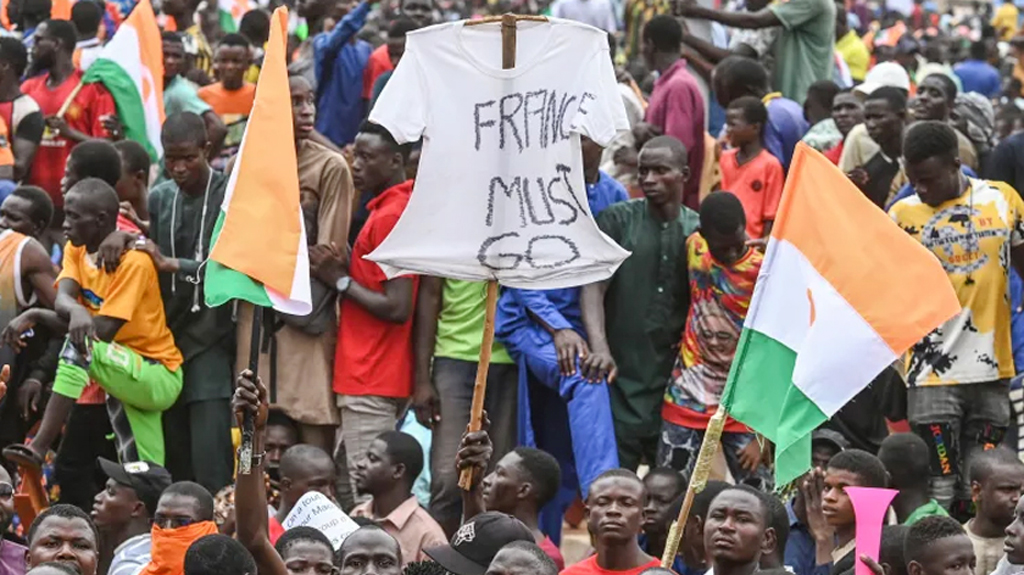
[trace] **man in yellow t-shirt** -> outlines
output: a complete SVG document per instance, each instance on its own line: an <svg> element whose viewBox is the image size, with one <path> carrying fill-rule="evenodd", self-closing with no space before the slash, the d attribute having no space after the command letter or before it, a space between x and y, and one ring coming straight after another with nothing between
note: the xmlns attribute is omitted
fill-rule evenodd
<svg viewBox="0 0 1024 575"><path fill-rule="evenodd" d="M144 460L164 464L164 444L161 416L176 400L182 388L182 357L167 326L156 270L150 256L140 251L130 251L124 254L115 271L108 273L99 260L99 249L102 242L116 227L119 205L115 190L102 180L91 178L76 183L65 197L64 231L68 238L64 254L63 269L57 280L58 293L54 311L37 314L39 321L55 329L65 329L68 334L59 362L51 399L47 405L39 431L30 444L4 454L22 463L38 464L65 422L75 401L92 378L109 394L108 409L117 441L117 448L121 462Z"/></svg>
<svg viewBox="0 0 1024 575"><path fill-rule="evenodd" d="M957 134L943 121L918 122L907 131L903 148L905 173L917 193L896 203L889 211L895 222L934 254L945 270L963 309L911 348L907 365L908 418L914 429L933 448L931 496L947 509L954 498L968 497L964 465L973 455L1000 442L1009 424L1009 380L1015 373L1010 334L1009 265L1024 272L1024 200L1008 184L971 179L961 176Z"/></svg>
<svg viewBox="0 0 1024 575"><path fill-rule="evenodd" d="M1019 10L1015 5L1013 0L1005 0L996 11L991 22L992 27L995 28L1000 40L1004 41L1008 41L1015 37L1019 29Z"/></svg>

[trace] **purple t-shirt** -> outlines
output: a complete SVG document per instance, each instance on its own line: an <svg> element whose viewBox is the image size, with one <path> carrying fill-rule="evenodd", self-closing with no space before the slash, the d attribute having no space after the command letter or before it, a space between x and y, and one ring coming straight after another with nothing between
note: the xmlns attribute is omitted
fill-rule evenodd
<svg viewBox="0 0 1024 575"><path fill-rule="evenodd" d="M27 572L26 557L27 548L23 546L8 540L0 540L0 575L23 575Z"/></svg>
<svg viewBox="0 0 1024 575"><path fill-rule="evenodd" d="M686 68L686 60L680 59L663 73L655 83L646 113L645 121L661 129L663 134L679 139L687 149L690 177L684 188L683 204L692 209L698 209L700 184L705 152L704 137L704 100L696 81Z"/></svg>
<svg viewBox="0 0 1024 575"><path fill-rule="evenodd" d="M765 129L764 136L764 147L782 163L784 170L788 171L797 144L809 130L802 106L795 101L779 96L770 99L766 104L768 115L768 125Z"/></svg>

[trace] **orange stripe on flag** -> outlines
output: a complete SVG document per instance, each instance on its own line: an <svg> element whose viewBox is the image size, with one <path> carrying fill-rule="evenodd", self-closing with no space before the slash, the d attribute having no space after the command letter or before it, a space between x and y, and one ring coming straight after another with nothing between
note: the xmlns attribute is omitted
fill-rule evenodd
<svg viewBox="0 0 1024 575"><path fill-rule="evenodd" d="M280 7L274 11L267 50L257 85L255 100L232 178L233 192L221 232L210 257L223 265L248 276L281 294L291 295L296 270L301 229L296 151L293 135L291 99L285 57L286 45L287 9ZM272 226L259 225L260 222L273 222Z"/></svg>
<svg viewBox="0 0 1024 575"><path fill-rule="evenodd" d="M71 20L72 0L52 0L51 9L51 19Z"/></svg>
<svg viewBox="0 0 1024 575"><path fill-rule="evenodd" d="M960 312L960 306L953 289L930 289L930 286L949 284L949 279L933 254L896 225L886 213L870 202L842 172L826 158L801 142L795 152L771 237L789 241L868 323L896 353L918 342L920 333L925 333Z"/></svg>
<svg viewBox="0 0 1024 575"><path fill-rule="evenodd" d="M165 119L165 113L163 95L163 70L162 37L150 0L140 0L122 26L129 26L135 30L139 41L140 57L143 68L142 75L142 99L145 104L152 95L157 107L161 127Z"/></svg>

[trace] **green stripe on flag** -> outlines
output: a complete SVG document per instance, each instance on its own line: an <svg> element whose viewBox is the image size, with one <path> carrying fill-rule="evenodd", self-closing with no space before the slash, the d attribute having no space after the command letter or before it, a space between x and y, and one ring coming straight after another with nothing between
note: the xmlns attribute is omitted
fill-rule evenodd
<svg viewBox="0 0 1024 575"><path fill-rule="evenodd" d="M810 468L809 434L829 418L792 382L797 353L771 337L752 329L743 329L726 386L722 396L721 404L733 418L747 425L776 444L776 482L780 487L792 481Z"/></svg>
<svg viewBox="0 0 1024 575"><path fill-rule="evenodd" d="M248 301L258 306L269 307L273 305L264 286L243 273L231 269L211 259L207 259L206 266L204 290L206 306L215 307L225 304L234 299ZM212 237L211 248L216 244L222 229L226 216L225 212L221 211L217 220Z"/></svg>
<svg viewBox="0 0 1024 575"><path fill-rule="evenodd" d="M118 117L124 129L125 136L141 144L146 150L152 161L157 162L159 158L147 135L145 111L141 96L135 83L120 65L109 59L99 58L91 65L83 77L82 82L87 83L101 82L112 95L116 105ZM162 79L153 79L158 82Z"/></svg>

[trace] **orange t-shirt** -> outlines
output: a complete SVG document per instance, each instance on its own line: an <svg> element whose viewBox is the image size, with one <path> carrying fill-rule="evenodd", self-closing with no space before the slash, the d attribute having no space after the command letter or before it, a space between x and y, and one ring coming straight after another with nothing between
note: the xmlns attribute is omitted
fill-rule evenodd
<svg viewBox="0 0 1024 575"><path fill-rule="evenodd" d="M784 173L780 162L766 150L762 150L759 154L742 165L738 164L738 149L723 151L720 161L721 181L721 190L733 193L742 203L746 217L746 232L750 238L755 239L763 237L765 221L774 220L782 194L784 182Z"/></svg>
<svg viewBox="0 0 1024 575"><path fill-rule="evenodd" d="M198 89L198 96L209 105L222 120L227 128L227 134L224 141L225 150L233 154L240 145L245 129L247 120L253 106L256 88L254 84L246 82L240 89L231 91L225 89L221 83L219 82Z"/></svg>
<svg viewBox="0 0 1024 575"><path fill-rule="evenodd" d="M149 359L160 362L171 371L177 370L184 360L167 325L156 269L148 255L139 251L131 250L125 253L118 268L112 275L95 265L83 246L75 247L69 241L65 247L62 270L56 282L66 278L75 280L81 287L79 301L92 315L100 315L126 321L115 336L114 341Z"/></svg>

